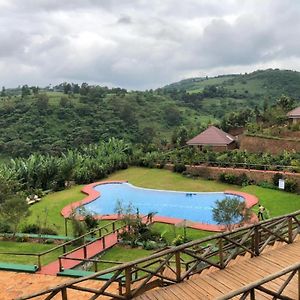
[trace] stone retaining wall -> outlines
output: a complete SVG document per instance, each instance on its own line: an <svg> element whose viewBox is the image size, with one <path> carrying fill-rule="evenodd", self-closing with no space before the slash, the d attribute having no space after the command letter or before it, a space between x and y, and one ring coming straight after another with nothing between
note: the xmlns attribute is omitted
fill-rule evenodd
<svg viewBox="0 0 300 300"><path fill-rule="evenodd" d="M258 170L248 169L232 168L214 167L202 165L186 165L187 172L195 176L199 176L204 178L217 180L222 173L233 174L231 175L239 176L245 173L249 179L258 182L267 181L265 182L273 183L273 176L277 173L283 174L285 179L291 179L297 182L297 192L300 192L300 173L283 172L277 171L270 171ZM173 165L169 164L165 166L165 169L173 170Z"/></svg>

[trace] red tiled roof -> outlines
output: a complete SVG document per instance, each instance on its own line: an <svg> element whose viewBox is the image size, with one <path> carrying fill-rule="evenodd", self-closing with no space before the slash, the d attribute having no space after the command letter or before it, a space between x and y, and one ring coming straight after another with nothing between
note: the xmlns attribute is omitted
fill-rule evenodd
<svg viewBox="0 0 300 300"><path fill-rule="evenodd" d="M298 107L294 109L287 113L287 116L290 117L300 117L300 107Z"/></svg>
<svg viewBox="0 0 300 300"><path fill-rule="evenodd" d="M217 145L215 146L227 145L235 141L235 138L231 135L214 126L211 126L195 137L188 141L187 142L188 145L213 145L211 146Z"/></svg>

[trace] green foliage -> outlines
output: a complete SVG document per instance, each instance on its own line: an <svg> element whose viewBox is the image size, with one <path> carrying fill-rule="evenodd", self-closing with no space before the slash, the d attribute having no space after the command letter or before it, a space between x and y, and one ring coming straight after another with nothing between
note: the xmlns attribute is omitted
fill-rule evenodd
<svg viewBox="0 0 300 300"><path fill-rule="evenodd" d="M172 243L174 246L178 246L182 244L187 243L189 241L191 241L186 237L185 237L182 235L177 235L175 239L172 242Z"/></svg>
<svg viewBox="0 0 300 300"><path fill-rule="evenodd" d="M291 179L286 179L285 182L285 191L294 193L295 191L296 193L297 187L297 182L295 180Z"/></svg>
<svg viewBox="0 0 300 300"><path fill-rule="evenodd" d="M175 165L174 163L174 172L179 173L184 173L182 172L186 171L186 166L184 164L180 163L176 163Z"/></svg>
<svg viewBox="0 0 300 300"><path fill-rule="evenodd" d="M250 210L246 207L245 202L241 202L238 198L229 197L225 197L225 199L221 200L217 200L215 206L212 211L213 215L213 220L218 223L217 224L225 226L227 230L231 230L235 224L239 223L239 224L244 222L248 220L250 216Z"/></svg>
<svg viewBox="0 0 300 300"><path fill-rule="evenodd" d="M1 222L5 222L10 225L13 236L17 232L20 222L29 215L29 210L28 205L25 200L19 197L13 197L15 198L10 198L0 205L0 214Z"/></svg>
<svg viewBox="0 0 300 300"><path fill-rule="evenodd" d="M246 185L250 184L250 181L248 177L245 173L240 174L242 175L237 176L233 174L227 173L221 173L219 176L219 180L222 182L230 184L234 184L242 186L246 186Z"/></svg>

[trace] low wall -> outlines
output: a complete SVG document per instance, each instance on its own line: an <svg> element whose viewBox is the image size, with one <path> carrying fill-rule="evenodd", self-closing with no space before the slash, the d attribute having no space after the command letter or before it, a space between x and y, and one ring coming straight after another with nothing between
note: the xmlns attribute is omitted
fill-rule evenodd
<svg viewBox="0 0 300 300"><path fill-rule="evenodd" d="M285 179L291 179L297 182L297 192L300 193L300 173L281 172L277 171L270 171L258 170L248 169L232 168L214 167L202 165L186 165L187 172L195 176L203 177L209 179L213 179L217 180L222 173L233 174L231 175L239 176L245 173L249 179L258 182L266 181L273 184L273 176L277 173L283 174ZM173 170L173 165L169 164L164 167L169 170Z"/></svg>
<svg viewBox="0 0 300 300"><path fill-rule="evenodd" d="M282 139L281 140L277 139L266 138L251 136L241 135L239 141L241 150L246 150L250 152L257 153L267 152L273 154L279 154L283 152L285 150L290 152L293 151L300 152L300 141L294 141Z"/></svg>

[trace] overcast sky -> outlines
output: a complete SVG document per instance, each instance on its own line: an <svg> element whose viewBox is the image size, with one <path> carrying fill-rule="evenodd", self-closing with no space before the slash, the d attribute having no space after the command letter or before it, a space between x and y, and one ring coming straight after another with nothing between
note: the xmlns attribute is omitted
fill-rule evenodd
<svg viewBox="0 0 300 300"><path fill-rule="evenodd" d="M45 86L51 83L56 84L64 81L73 82L82 82L135 89L155 88L187 77L249 72L257 69L278 68L300 70L300 0L166 0L6 0L0 0L0 86L12 87L24 84Z"/></svg>

